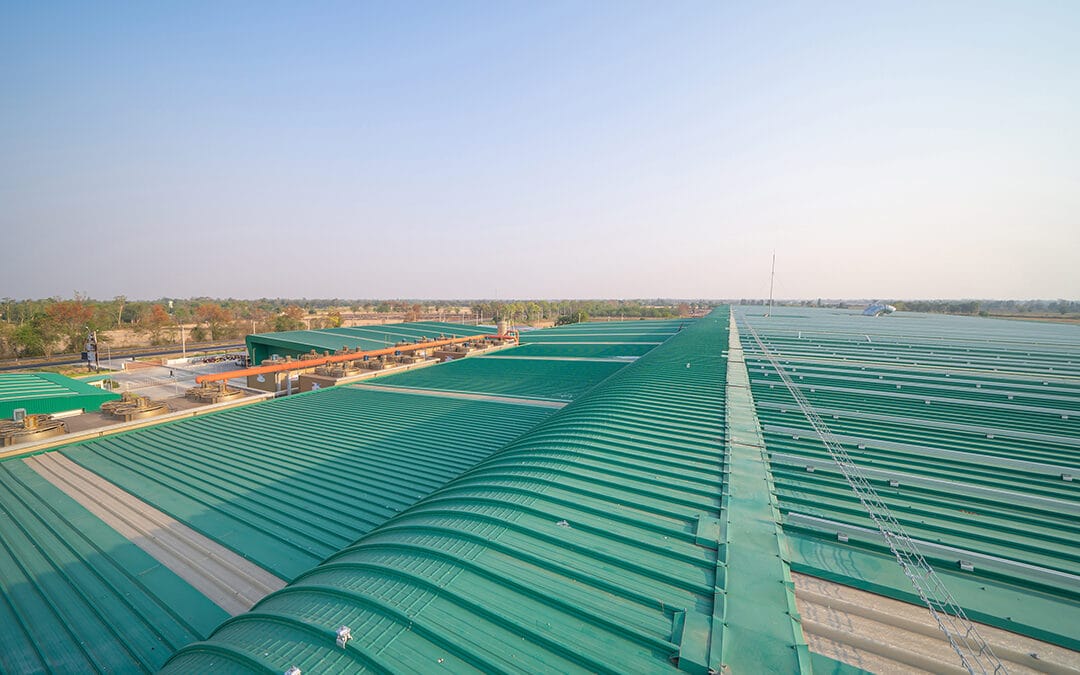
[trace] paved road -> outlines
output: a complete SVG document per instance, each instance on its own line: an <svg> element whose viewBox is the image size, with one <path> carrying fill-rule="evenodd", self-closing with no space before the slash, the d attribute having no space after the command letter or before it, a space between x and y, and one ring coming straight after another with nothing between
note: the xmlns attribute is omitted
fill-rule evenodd
<svg viewBox="0 0 1080 675"><path fill-rule="evenodd" d="M18 363L11 360L0 361L0 371L21 370L66 365L78 365L86 363L75 355L65 354L46 360L32 359ZM111 358L115 361L136 357L170 355L182 353L177 349L172 347L161 350L151 351L127 351L117 350L111 353ZM188 353L199 351L237 349L246 347L244 343L234 344L201 344L189 346ZM107 358L105 353L99 353L99 362L103 367Z"/></svg>

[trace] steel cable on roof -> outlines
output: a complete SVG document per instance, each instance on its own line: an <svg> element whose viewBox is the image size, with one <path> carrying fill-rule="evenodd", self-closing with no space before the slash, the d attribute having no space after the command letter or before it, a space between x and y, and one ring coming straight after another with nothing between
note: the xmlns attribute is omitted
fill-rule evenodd
<svg viewBox="0 0 1080 675"><path fill-rule="evenodd" d="M743 321L762 354L769 360L822 442L866 512L874 523L899 564L969 673L1007 673L1006 669L983 638L902 526L896 519L859 468L853 461L781 365L773 352L767 347L745 315Z"/></svg>

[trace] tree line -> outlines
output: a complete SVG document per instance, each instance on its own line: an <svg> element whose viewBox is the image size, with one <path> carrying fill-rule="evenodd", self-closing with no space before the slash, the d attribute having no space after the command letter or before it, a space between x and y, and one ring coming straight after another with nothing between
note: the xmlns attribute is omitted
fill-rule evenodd
<svg viewBox="0 0 1080 675"><path fill-rule="evenodd" d="M70 299L55 298L28 300L0 299L0 358L46 356L61 353L83 352L88 332L95 331L101 344L110 342L108 331L129 329L141 337L141 342L151 345L180 344L183 329L183 339L194 342L213 341L237 338L250 332L304 328L307 311L296 305L270 301L216 300L207 298L187 299L163 299L155 301L132 301L121 295L107 301L94 300L77 293ZM320 319L321 324L332 325L334 320L333 313ZM337 325L342 321L338 314Z"/></svg>
<svg viewBox="0 0 1080 675"><path fill-rule="evenodd" d="M98 342L107 343L110 339L108 331L130 329L147 345L179 344L182 325L185 339L194 342L236 339L249 333L272 332L341 326L346 319L381 317L409 320L436 318L452 322L508 320L513 323L562 322L592 318L669 318L708 308L703 304L664 300L511 300L507 301L288 299L278 298L253 300L202 298L164 298L152 301L135 301L121 295L109 300L96 300L77 292L73 297L23 300L0 298L0 358L42 356L83 351L88 331L98 331Z"/></svg>

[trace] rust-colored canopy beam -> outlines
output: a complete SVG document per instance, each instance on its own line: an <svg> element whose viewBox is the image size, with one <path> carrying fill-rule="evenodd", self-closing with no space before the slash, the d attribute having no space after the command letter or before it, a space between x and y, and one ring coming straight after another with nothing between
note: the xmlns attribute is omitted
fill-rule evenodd
<svg viewBox="0 0 1080 675"><path fill-rule="evenodd" d="M454 344L488 338L502 340L511 339L517 336L509 335L478 335L445 339L391 347L375 350L352 352L310 359L283 362L270 365L259 366L219 373L196 376L196 382L200 384L247 376L305 369L326 364L361 359L365 357L374 357L434 348Z"/></svg>

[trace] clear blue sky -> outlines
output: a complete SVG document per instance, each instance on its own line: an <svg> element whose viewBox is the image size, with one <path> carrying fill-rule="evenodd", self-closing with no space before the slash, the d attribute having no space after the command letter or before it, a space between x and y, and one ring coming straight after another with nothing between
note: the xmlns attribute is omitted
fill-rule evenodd
<svg viewBox="0 0 1080 675"><path fill-rule="evenodd" d="M1080 297L1080 2L548 2L187 3L5 2L0 12L0 296L41 297L84 291L93 296L376 297L760 297L768 294L770 253L777 253L776 293L781 297Z"/></svg>

